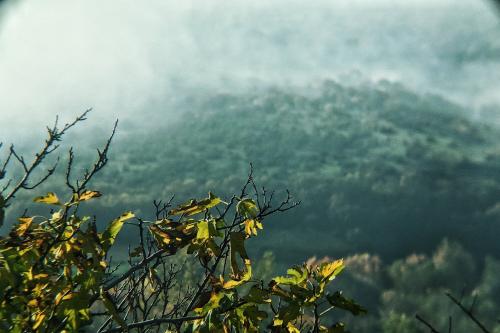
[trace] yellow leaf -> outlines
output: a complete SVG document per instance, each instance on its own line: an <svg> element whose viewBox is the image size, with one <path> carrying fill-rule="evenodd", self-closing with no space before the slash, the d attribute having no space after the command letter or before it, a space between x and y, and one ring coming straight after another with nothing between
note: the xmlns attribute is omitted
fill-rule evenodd
<svg viewBox="0 0 500 333"><path fill-rule="evenodd" d="M25 234L31 225L33 221L33 217L22 217L18 218L18 220L20 223L15 232L17 236L21 237L22 236Z"/></svg>
<svg viewBox="0 0 500 333"><path fill-rule="evenodd" d="M294 326L291 322L288 322L287 327L288 332L291 333L300 333L300 331L296 328L298 327Z"/></svg>
<svg viewBox="0 0 500 333"><path fill-rule="evenodd" d="M228 280L227 282L223 283L223 288L226 289L232 289L245 283L250 280L252 276L252 272L251 261L248 259L245 260L245 265L246 269L245 272L241 278L237 279Z"/></svg>
<svg viewBox="0 0 500 333"><path fill-rule="evenodd" d="M33 299L31 300L26 304L30 307L38 307L38 303L37 299Z"/></svg>
<svg viewBox="0 0 500 333"><path fill-rule="evenodd" d="M157 241L161 244L169 245L170 244L173 242L172 237L166 232L161 229L157 226L155 225L151 225L149 228L149 229Z"/></svg>
<svg viewBox="0 0 500 333"><path fill-rule="evenodd" d="M43 284L40 283L36 284L32 291L32 295L35 296L41 296L45 289L49 284L47 283Z"/></svg>
<svg viewBox="0 0 500 333"><path fill-rule="evenodd" d="M277 318L273 320L273 326L281 326L283 324L283 320Z"/></svg>
<svg viewBox="0 0 500 333"><path fill-rule="evenodd" d="M69 295L72 295L70 294L68 289L62 291L57 294L54 300L54 304L57 306L62 300L68 299L69 298L65 298ZM71 297L71 296L70 296L69 300Z"/></svg>
<svg viewBox="0 0 500 333"><path fill-rule="evenodd" d="M263 229L263 226L261 222L256 219L248 219L244 221L245 228L245 232L247 235L248 236L255 235L256 237L257 233L257 229Z"/></svg>
<svg viewBox="0 0 500 333"><path fill-rule="evenodd" d="M40 196L35 198L34 201L34 202L41 203L57 205L61 205L61 204L56 194L52 192L48 192L46 196Z"/></svg>
<svg viewBox="0 0 500 333"><path fill-rule="evenodd" d="M41 274L38 274L34 276L33 275L33 279L37 280L39 279L43 279L48 277L48 274L44 273L39 273Z"/></svg>
<svg viewBox="0 0 500 333"><path fill-rule="evenodd" d="M36 317L33 326L32 325L33 330L36 330L43 322L46 316L45 313L41 312L39 312Z"/></svg>
<svg viewBox="0 0 500 333"><path fill-rule="evenodd" d="M200 241L204 241L210 238L210 233L209 228L208 221L202 221L197 224L197 228L198 227L196 238Z"/></svg>
<svg viewBox="0 0 500 333"><path fill-rule="evenodd" d="M217 205L224 202L222 200L214 195L210 191L208 198L198 201L193 199L186 203L174 209L169 211L169 215L182 215L184 214L188 216L194 215L200 213Z"/></svg>
<svg viewBox="0 0 500 333"><path fill-rule="evenodd" d="M318 269L320 275L323 280L327 280L330 281L334 279L336 275L337 275L342 271L344 267L343 261L344 260L340 259L329 263L324 263L320 265Z"/></svg>
<svg viewBox="0 0 500 333"><path fill-rule="evenodd" d="M53 221L57 221L57 220L61 219L62 215L62 214L61 210L58 211L53 213L52 215L52 219Z"/></svg>
<svg viewBox="0 0 500 333"><path fill-rule="evenodd" d="M102 196L102 194L101 193L97 191L93 191L87 190L80 195L78 199L80 201L85 201L89 200L93 198Z"/></svg>

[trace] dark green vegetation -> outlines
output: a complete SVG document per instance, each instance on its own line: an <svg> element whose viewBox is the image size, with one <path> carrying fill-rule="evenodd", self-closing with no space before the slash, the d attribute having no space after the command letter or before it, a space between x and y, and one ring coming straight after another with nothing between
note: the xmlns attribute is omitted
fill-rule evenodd
<svg viewBox="0 0 500 333"><path fill-rule="evenodd" d="M246 95L221 95L189 102L190 110L177 122L153 131L145 131L142 140L133 134L116 145L112 162L100 185L109 195L107 206L112 207L121 202L148 210L152 193L166 199L175 193L179 197L195 194L200 195L211 189L221 194L236 190L247 171L249 161L254 163L258 182L272 188L288 188L297 200L302 200L302 205L291 214L284 215L269 225L273 230L273 250L280 249L279 261L292 261L305 255L341 255L367 251L391 260L415 252L431 252L444 237L461 242L477 259L487 254L497 255L500 207L500 158L498 139L500 133L495 127L472 120L467 111L439 97L415 95L399 85L383 82L378 84L348 87L332 82L326 82L306 96L293 91L277 90ZM120 188L131 188L134 194L118 194Z"/></svg>

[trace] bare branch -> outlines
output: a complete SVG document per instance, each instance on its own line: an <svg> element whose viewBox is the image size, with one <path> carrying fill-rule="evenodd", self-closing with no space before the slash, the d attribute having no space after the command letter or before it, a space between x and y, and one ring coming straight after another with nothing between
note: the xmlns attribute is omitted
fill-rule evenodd
<svg viewBox="0 0 500 333"><path fill-rule="evenodd" d="M435 333L439 333L431 324L424 319L418 314L415 315L416 319L422 323L427 327L429 328L430 332Z"/></svg>
<svg viewBox="0 0 500 333"><path fill-rule="evenodd" d="M60 141L63 135L70 129L78 123L85 120L87 115L92 109L88 109L79 116L73 121L64 125L62 129L58 128L58 117L52 127L47 127L48 136L44 145L39 152L36 153L34 159L29 164L25 161L24 157L18 154L13 145L11 146L6 160L3 164L0 170L0 179L4 178L7 167L12 157L19 162L23 170L23 174L4 199L5 204L14 197L19 190L24 189L32 190L44 182L54 173L57 162L53 167L49 168L46 174L37 182L30 186L28 183L33 173L50 154L56 150L59 146L56 142ZM8 186L6 186L3 191L7 190Z"/></svg>
<svg viewBox="0 0 500 333"><path fill-rule="evenodd" d="M488 333L492 332L488 330L475 316L471 311L471 310L466 308L462 303L462 302L456 299L452 294L447 292L448 293L445 293L450 300L455 304L480 328L483 333Z"/></svg>

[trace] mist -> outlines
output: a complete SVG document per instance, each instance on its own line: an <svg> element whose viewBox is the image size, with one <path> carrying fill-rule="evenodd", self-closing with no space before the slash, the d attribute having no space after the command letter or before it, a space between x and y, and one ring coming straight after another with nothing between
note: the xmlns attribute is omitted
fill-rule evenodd
<svg viewBox="0 0 500 333"><path fill-rule="evenodd" d="M197 96L247 92L274 86L294 88L313 92L324 79L334 79L348 85L385 80L398 82L420 93L434 93L471 108L471 113L476 113L481 107L498 103L498 59L460 59L463 54L475 56L476 50L486 47L498 52L498 20L484 1L462 0L459 5L452 1L317 1L313 2L295 1L221 1L199 3L195 1L152 1L145 5L130 1L101 2L97 1L54 1L20 1L13 4L4 15L0 27L0 88L3 93L0 102L0 112L3 124L0 141L15 142L29 140L32 133L43 133L42 125L52 122L57 114L67 121L91 106L94 110L86 129L111 125L114 119L121 118L121 132L142 131L174 122L190 105L189 101Z"/></svg>

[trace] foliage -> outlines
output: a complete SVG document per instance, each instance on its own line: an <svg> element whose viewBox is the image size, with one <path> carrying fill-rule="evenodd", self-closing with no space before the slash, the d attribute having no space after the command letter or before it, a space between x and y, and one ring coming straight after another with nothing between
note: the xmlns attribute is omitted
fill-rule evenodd
<svg viewBox="0 0 500 333"><path fill-rule="evenodd" d="M171 202L155 201L155 217L149 221L129 212L125 212L107 224L103 231L99 231L97 219L81 214L87 203L101 197L102 193L88 187L92 177L106 165L108 149L115 130L102 150L98 150L98 160L75 182L71 176L74 154L70 149L66 174L67 196L50 192L33 200L37 204L49 206L51 210L35 215L23 214L13 226L9 234L0 238L0 330L14 332L79 332L85 328L101 332L144 332L154 330L197 332L256 332L267 329L273 332L345 332L344 323L329 323L323 319L330 311L337 308L358 315L366 312L362 307L339 292L331 292L329 286L344 267L344 260L333 260L316 264L303 264L287 269L287 275L275 277L268 281L258 280L252 272L254 263L247 251L247 240L262 234L265 219L271 215L288 210L298 205L288 193L284 200L277 204L273 201L274 194L257 188L252 170L240 193L225 201L210 192L206 198L199 200L193 199L172 208ZM112 260L113 246L124 227L135 228L139 246L129 250L126 266L115 265ZM175 258L197 263L198 281L192 285L178 277L184 266ZM28 166L16 190L29 189L26 180L32 171ZM51 142L36 159L45 158L51 148ZM56 125L51 133L59 133ZM18 161L24 165L24 159L19 156ZM53 169L43 181L53 174Z"/></svg>
<svg viewBox="0 0 500 333"><path fill-rule="evenodd" d="M170 210L162 219L150 222L135 219L149 230L155 241L155 253L144 256L149 247L142 247L131 255L139 261L125 273L113 279L110 273L111 264L107 256L120 230L134 218L134 213L127 212L111 222L103 232L97 231L95 222L88 217L79 218L76 213L81 203L100 196L100 192L87 190L80 194L74 193L67 202L62 202L54 192L37 198L35 202L56 206L57 210L48 217L37 216L21 217L8 236L2 239L0 245L0 315L2 330L17 332L77 331L94 320L92 309L102 306L111 319L104 332L114 331L113 325L122 329L154 325L179 323L173 326L180 330L184 322L189 325L189 330L194 332L239 331L255 332L262 328L262 320L269 318L272 331L296 332L307 329L316 332L336 332L336 329L321 325L320 306L326 303L357 315L363 313L364 309L338 292L329 294L327 288L344 267L342 259L311 266L306 264L289 269L286 276L275 277L267 284L252 279L252 262L245 249L245 240L255 236L254 230L247 230L248 221L253 220L262 227L263 218L274 211L267 204L259 208L257 202L247 197L241 200L234 198L227 204L211 193L208 198L199 201L193 200ZM121 284L115 282L139 265L141 273L146 271L152 293L164 284L150 256L163 257L173 256L184 248L198 259L206 273L201 286L184 309L185 317L168 316L155 319L154 323L147 323L148 318L143 318L140 324L126 320L119 304ZM228 223L228 209L236 203L235 217ZM230 269L219 269L219 263L230 260ZM169 299L164 299L155 306L166 306L170 311L172 304L162 304Z"/></svg>

